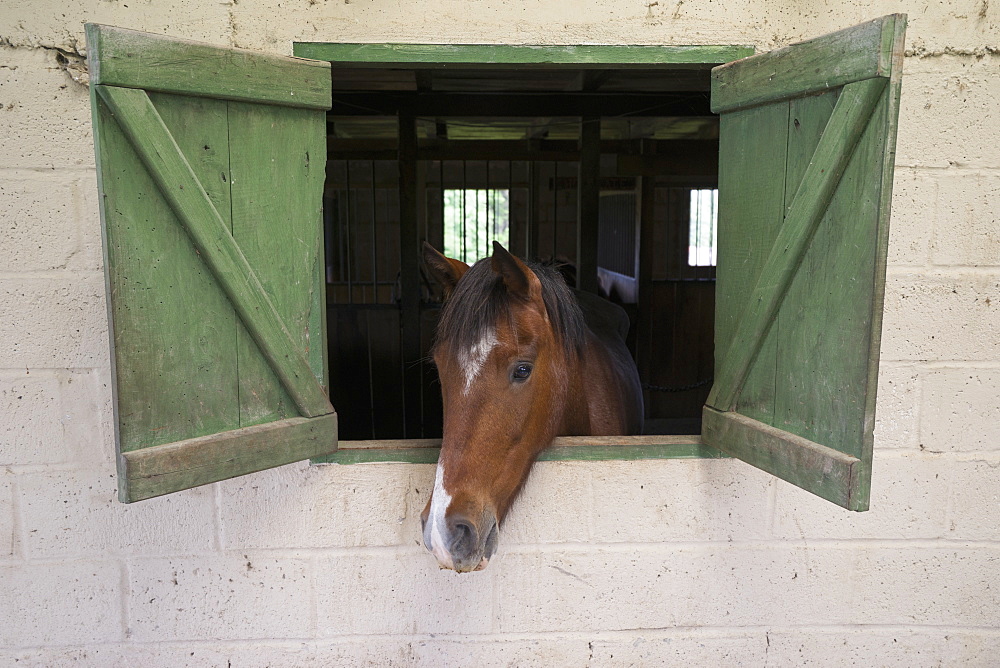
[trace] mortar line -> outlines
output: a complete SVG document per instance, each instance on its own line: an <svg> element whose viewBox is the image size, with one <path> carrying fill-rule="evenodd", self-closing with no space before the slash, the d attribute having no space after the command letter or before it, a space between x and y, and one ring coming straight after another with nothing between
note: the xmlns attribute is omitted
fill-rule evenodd
<svg viewBox="0 0 1000 668"><path fill-rule="evenodd" d="M942 634L973 634L1000 637L1000 630L996 626L910 623L888 624L828 624L805 623L793 624L715 625L711 624L681 625L666 627L635 627L607 630L565 631L561 630L535 631L515 631L499 633L451 633L445 634L434 632L410 633L399 632L362 634L358 633L340 634L312 641L294 637L276 639L254 638L171 640L79 643L67 645L36 645L5 648L14 651L53 650L71 651L75 649L126 646L139 647L194 647L203 646L300 647L304 644L317 646L388 640L463 642L562 640L599 641L634 640L638 632L646 635L695 637L704 639L754 635L768 632L772 634L814 632L828 635L864 632L880 634L897 634L901 632L915 637L932 630Z"/></svg>

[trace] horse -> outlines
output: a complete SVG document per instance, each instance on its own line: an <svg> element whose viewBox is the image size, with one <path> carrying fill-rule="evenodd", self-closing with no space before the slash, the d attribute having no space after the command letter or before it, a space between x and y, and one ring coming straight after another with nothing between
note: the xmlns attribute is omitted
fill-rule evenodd
<svg viewBox="0 0 1000 668"><path fill-rule="evenodd" d="M433 490L421 517L424 544L443 568L465 573L484 569L498 546L498 528L524 484L537 455L558 435L624 435L641 433L644 405L638 371L624 341L630 323L623 309L595 295L571 290L554 267L519 260L494 240L492 256L471 265L445 256L425 242L422 254L429 273L444 286L445 297L431 354L439 374L444 408L443 437Z"/></svg>

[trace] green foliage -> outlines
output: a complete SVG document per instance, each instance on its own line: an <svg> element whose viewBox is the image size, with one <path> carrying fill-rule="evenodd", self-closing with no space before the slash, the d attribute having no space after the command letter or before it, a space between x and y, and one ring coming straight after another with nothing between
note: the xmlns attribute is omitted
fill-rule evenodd
<svg viewBox="0 0 1000 668"><path fill-rule="evenodd" d="M490 255L492 241L497 241L506 247L509 243L509 189L451 189L444 191L444 254L470 264Z"/></svg>

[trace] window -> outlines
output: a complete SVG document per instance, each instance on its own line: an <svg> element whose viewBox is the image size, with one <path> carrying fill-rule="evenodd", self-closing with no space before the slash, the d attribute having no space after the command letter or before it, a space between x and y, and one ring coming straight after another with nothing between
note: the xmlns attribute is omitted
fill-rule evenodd
<svg viewBox="0 0 1000 668"><path fill-rule="evenodd" d="M89 24L87 29L113 334L121 497L128 502L334 451L338 418L326 397L327 361L321 341L337 323L324 321L321 209L327 108L331 105L330 64L226 50ZM712 78L712 109L720 115L715 381L705 405L702 432L697 438L642 437L625 440L615 449L560 440L544 458L689 456L723 451L853 510L867 508L889 201L905 17L890 16L838 33L716 68ZM604 70L627 55L629 64L726 62L744 54L737 49L658 47L443 47L368 45L301 45L295 55L426 63L445 61L562 65L585 61ZM408 441L348 454L345 460L398 460L413 450L431 462L436 453L424 443ZM421 213L413 191L399 192L404 229L418 233ZM402 258L400 300L419 299L414 258ZM667 175L682 156L680 151L639 165ZM400 123L400 151L418 149L413 123ZM421 320L400 322L404 342L421 335ZM837 68L802 68L801 63L834 60Z"/></svg>
<svg viewBox="0 0 1000 668"><path fill-rule="evenodd" d="M717 229L718 189L693 189L690 194L688 257L688 265L693 267L716 266Z"/></svg>
<svg viewBox="0 0 1000 668"><path fill-rule="evenodd" d="M488 256L492 251L491 241L496 240L505 246L509 246L509 190L491 189L444 189L443 194L444 254L470 264Z"/></svg>

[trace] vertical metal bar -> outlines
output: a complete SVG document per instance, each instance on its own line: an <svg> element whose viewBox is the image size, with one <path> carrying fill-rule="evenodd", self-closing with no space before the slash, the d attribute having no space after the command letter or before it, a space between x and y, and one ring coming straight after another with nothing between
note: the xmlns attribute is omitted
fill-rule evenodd
<svg viewBox="0 0 1000 668"><path fill-rule="evenodd" d="M374 390L374 376L371 333L371 317L372 309L366 307L365 312L367 354L369 396L370 401L369 410L371 422L371 438L374 439L378 438L376 431L376 404Z"/></svg>
<svg viewBox="0 0 1000 668"><path fill-rule="evenodd" d="M462 261L468 262L467 245L466 220L467 212L466 202L467 188L467 161L463 159L462 162L462 206L461 210L462 230Z"/></svg>
<svg viewBox="0 0 1000 668"><path fill-rule="evenodd" d="M438 162L438 200L441 204L441 245L436 247L443 253L444 251L444 241L446 233L444 227L445 223L444 218L444 158L441 158Z"/></svg>
<svg viewBox="0 0 1000 668"><path fill-rule="evenodd" d="M515 236L513 233L513 226L512 222L514 218L512 214L513 208L513 159L507 161L508 168L507 189L507 221L506 219L508 246L515 246ZM516 252L523 255L524 253L523 248L518 248ZM521 240L518 240L517 245L521 246Z"/></svg>
<svg viewBox="0 0 1000 668"><path fill-rule="evenodd" d="M638 303L636 327L636 343L637 363L642 383L650 383L652 376L652 357L654 320L652 311L653 305L653 266L655 259L654 237L655 219L655 176L644 175L639 178L639 200L638 271ZM650 415L651 397L647 394L645 398L646 416Z"/></svg>
<svg viewBox="0 0 1000 668"><path fill-rule="evenodd" d="M353 241L352 228L353 212L351 204L351 161L346 159L345 164L346 205L347 211L347 272L348 294L348 304L354 304L353 281Z"/></svg>
<svg viewBox="0 0 1000 668"><path fill-rule="evenodd" d="M558 241L559 205L559 185L558 180L559 162L554 160L553 163L553 186L552 190L553 194L553 218L552 241L551 259L554 261L557 257Z"/></svg>
<svg viewBox="0 0 1000 668"><path fill-rule="evenodd" d="M600 117L585 117L581 119L580 142L580 161L578 167L577 194L577 289L596 294L598 290L597 260L599 241L599 215L600 197L599 186L600 164Z"/></svg>
<svg viewBox="0 0 1000 668"><path fill-rule="evenodd" d="M372 303L379 303L378 293L377 248L377 227L378 221L376 211L376 206L375 159L369 160L370 168L371 187L370 189L372 229L371 236L371 250L372 278L373 296Z"/></svg>
<svg viewBox="0 0 1000 668"><path fill-rule="evenodd" d="M420 402L421 388L420 301L419 231L418 226L417 144L416 119L409 110L399 113L399 153L398 157L400 210L400 281L401 285L400 342L404 397L404 432L406 438L414 438L420 435L422 419Z"/></svg>
<svg viewBox="0 0 1000 668"><path fill-rule="evenodd" d="M537 259L539 255L539 228L541 197L541 189L538 184L539 174L535 160L528 160L527 165L528 209L526 220L527 226L526 245L525 254L528 258Z"/></svg>
<svg viewBox="0 0 1000 668"><path fill-rule="evenodd" d="M479 230L480 220L479 215L480 211L479 202L479 194L478 181L474 181L476 187L472 188L474 203L474 220L473 224L474 236L472 261L478 260L479 254Z"/></svg>

